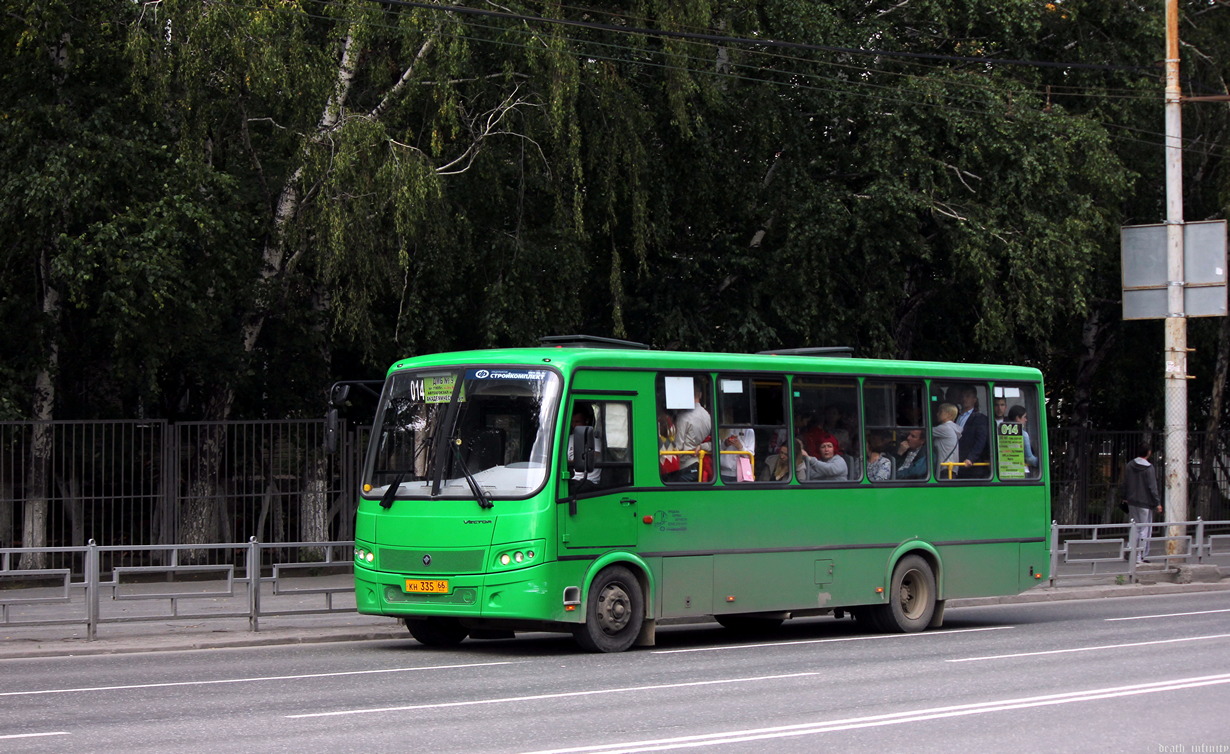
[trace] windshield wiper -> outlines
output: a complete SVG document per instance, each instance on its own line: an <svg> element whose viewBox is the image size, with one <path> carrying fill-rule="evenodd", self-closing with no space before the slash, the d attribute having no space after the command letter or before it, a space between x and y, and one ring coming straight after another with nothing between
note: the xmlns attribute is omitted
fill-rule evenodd
<svg viewBox="0 0 1230 754"><path fill-rule="evenodd" d="M456 437L452 444L455 457L461 471L477 501L481 508L486 509L492 508L493 504L487 497L476 480L462 457L460 450L461 441L460 437Z"/></svg>
<svg viewBox="0 0 1230 754"><path fill-rule="evenodd" d="M397 494L407 472L403 470L390 485L382 496L380 502L380 506L385 509L390 508L395 500Z"/></svg>

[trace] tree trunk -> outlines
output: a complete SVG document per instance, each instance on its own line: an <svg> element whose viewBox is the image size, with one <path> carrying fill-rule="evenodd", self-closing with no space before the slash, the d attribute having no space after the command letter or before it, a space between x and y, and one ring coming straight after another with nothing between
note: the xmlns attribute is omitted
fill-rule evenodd
<svg viewBox="0 0 1230 754"><path fill-rule="evenodd" d="M304 486L300 501L299 538L300 542L323 542L329 540L328 531L329 490L328 463L329 457L320 449L313 448L309 453L304 471ZM300 562L321 561L325 559L324 549L320 547L304 547L299 550L299 558Z"/></svg>
<svg viewBox="0 0 1230 754"><path fill-rule="evenodd" d="M32 412L34 421L26 479L25 501L23 511L22 546L29 548L47 547L48 497L54 436L53 428L50 422L54 416L56 394L54 381L58 367L59 353L57 341L61 309L58 290L50 283L50 260L48 251L44 250L39 259L38 270L46 336L46 356L43 368L37 373L34 387ZM48 562L48 553L23 553L19 562L20 569L44 569Z"/></svg>

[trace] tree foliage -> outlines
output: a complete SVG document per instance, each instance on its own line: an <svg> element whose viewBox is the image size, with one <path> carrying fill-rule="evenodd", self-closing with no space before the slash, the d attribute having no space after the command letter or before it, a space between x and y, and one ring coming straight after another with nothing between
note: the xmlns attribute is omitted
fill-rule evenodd
<svg viewBox="0 0 1230 754"><path fill-rule="evenodd" d="M0 375L0 411L17 416L53 341L60 345L60 414L206 417L317 414L331 379L376 375L394 358L437 350L532 343L543 334L585 331L647 341L660 348L742 350L845 343L871 356L1030 363L1045 370L1061 417L1124 426L1160 412L1156 379L1152 323L1119 323L1118 226L1161 219L1161 10L1117 0L634 1L578 8L550 1L472 6L484 15L365 0L267 0L62 3L7 0L2 36L14 62L4 72L0 221L5 223L3 312L27 337L7 333ZM1229 195L1224 104L1187 109L1189 219L1224 218ZM1184 6L1184 63L1190 93L1226 93L1227 9L1220 0L1188 0ZM43 259L67 306L50 323L35 293ZM1192 339L1211 359L1215 328L1196 325ZM54 55L69 37L68 68Z"/></svg>

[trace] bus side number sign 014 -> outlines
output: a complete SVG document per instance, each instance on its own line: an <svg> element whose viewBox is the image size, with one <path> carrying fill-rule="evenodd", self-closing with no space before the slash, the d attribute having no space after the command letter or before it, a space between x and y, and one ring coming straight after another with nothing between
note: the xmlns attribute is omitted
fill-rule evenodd
<svg viewBox="0 0 1230 754"><path fill-rule="evenodd" d="M448 580L439 580L405 579L405 591L409 593L422 593L443 594L449 592L449 584Z"/></svg>

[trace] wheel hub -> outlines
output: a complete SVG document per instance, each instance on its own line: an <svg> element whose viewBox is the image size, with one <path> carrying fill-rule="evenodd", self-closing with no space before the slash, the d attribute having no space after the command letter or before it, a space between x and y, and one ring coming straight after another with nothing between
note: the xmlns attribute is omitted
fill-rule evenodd
<svg viewBox="0 0 1230 754"><path fill-rule="evenodd" d="M599 625L604 633L615 634L627 626L631 616L631 601L628 594L620 584L610 584L602 591L598 598L596 611Z"/></svg>

